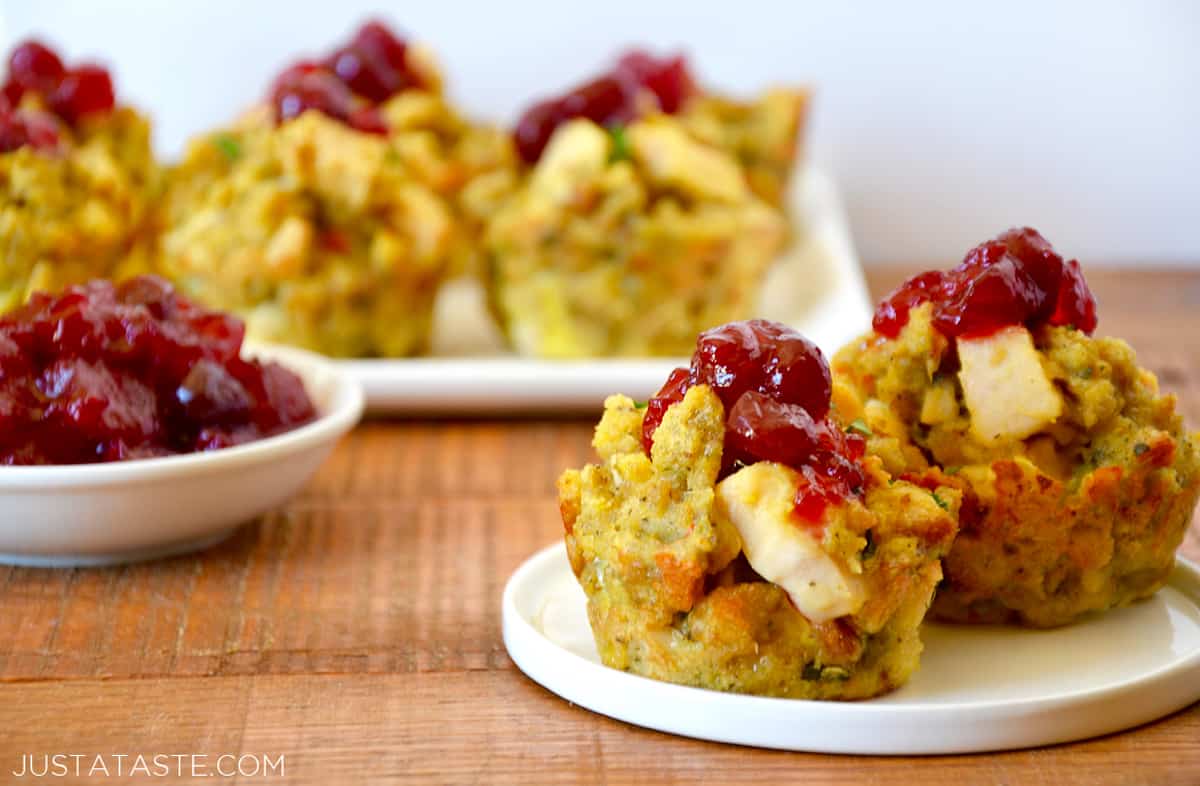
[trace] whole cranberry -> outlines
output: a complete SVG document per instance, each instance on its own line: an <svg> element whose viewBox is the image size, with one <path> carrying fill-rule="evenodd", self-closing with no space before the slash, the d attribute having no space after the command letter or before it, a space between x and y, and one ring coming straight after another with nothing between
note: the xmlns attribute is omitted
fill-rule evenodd
<svg viewBox="0 0 1200 786"><path fill-rule="evenodd" d="M520 157L528 164L536 163L562 119L561 106L559 100L548 100L534 105L523 114L517 123L514 134L514 142Z"/></svg>
<svg viewBox="0 0 1200 786"><path fill-rule="evenodd" d="M33 91L49 94L63 77L65 72L62 61L56 53L38 40L26 40L14 48L9 59L9 83L19 86L22 90Z"/></svg>
<svg viewBox="0 0 1200 786"><path fill-rule="evenodd" d="M386 60L353 46L347 46L338 50L330 57L329 67L353 92L374 102L385 101L402 87L402 81L399 75Z"/></svg>
<svg viewBox="0 0 1200 786"><path fill-rule="evenodd" d="M746 391L727 414L725 444L727 462L738 461L749 464L759 461L772 461L791 466L803 464L821 444L822 422L815 420L803 406L783 403L756 391Z"/></svg>
<svg viewBox="0 0 1200 786"><path fill-rule="evenodd" d="M566 95L560 102L559 114L562 120L578 117L584 117L600 125L626 122L632 118L635 110L634 101L635 97L628 83L614 76L604 76L579 86Z"/></svg>
<svg viewBox="0 0 1200 786"><path fill-rule="evenodd" d="M766 320L750 320L723 325L700 334L689 369L675 369L659 392L649 401L643 421L643 447L650 453L654 434L668 408L681 399L691 386L701 384L709 386L723 403L727 416L749 391L782 405L797 406L805 410L813 422L820 422L827 416L830 407L831 379L828 366L819 348L800 334L784 325Z"/></svg>
<svg viewBox="0 0 1200 786"><path fill-rule="evenodd" d="M74 68L66 73L50 98L49 104L53 111L69 123L74 124L87 115L111 111L115 102L114 90L109 72L99 65L86 64Z"/></svg>
<svg viewBox="0 0 1200 786"><path fill-rule="evenodd" d="M783 403L801 405L818 421L828 413L831 390L831 379L828 366L819 348L798 332L781 324L763 319L730 323L700 334L692 364L692 375L697 382L709 385L729 408L748 390L755 390L768 395Z"/></svg>
<svg viewBox="0 0 1200 786"><path fill-rule="evenodd" d="M323 69L303 70L295 67L287 72L277 81L273 99L277 122L281 123L299 116L305 111L311 109L321 112L337 120L346 121L357 106L351 90L331 72Z"/></svg>
<svg viewBox="0 0 1200 786"><path fill-rule="evenodd" d="M821 420L829 412L832 387L829 367L819 348L798 332L778 323L764 322L759 329L767 347L764 377L760 387L761 392L779 401L804 407L814 419Z"/></svg>
<svg viewBox="0 0 1200 786"><path fill-rule="evenodd" d="M707 385L712 388L729 410L745 391L758 389L763 379L765 355L759 332L753 320L726 324L699 334L690 370L696 382Z"/></svg>
<svg viewBox="0 0 1200 786"><path fill-rule="evenodd" d="M407 43L395 34L384 24L374 19L364 24L357 32L350 45L381 66L386 65L404 82L417 87L422 86L414 73L409 69L407 61Z"/></svg>

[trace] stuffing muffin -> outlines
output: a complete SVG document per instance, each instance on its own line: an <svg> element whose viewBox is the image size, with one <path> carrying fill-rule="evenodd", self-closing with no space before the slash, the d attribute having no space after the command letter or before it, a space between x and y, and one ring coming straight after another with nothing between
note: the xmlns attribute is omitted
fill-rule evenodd
<svg viewBox="0 0 1200 786"><path fill-rule="evenodd" d="M96 277L123 277L146 268L152 230L150 215L160 180L152 154L148 121L131 108L116 105L110 73L98 65L83 64L68 68L54 51L37 41L26 41L17 46L10 55L8 75L0 96L0 237L4 238L0 276L0 312L24 302L34 291L55 290Z"/></svg>
<svg viewBox="0 0 1200 786"><path fill-rule="evenodd" d="M384 137L358 132L321 113L310 111L278 127L255 120L193 141L171 179L164 232L160 239L160 268L185 291L208 305L239 314L252 338L297 345L333 356L403 356L422 351L428 343L434 297L446 268L452 235L452 218L444 202L391 154Z"/></svg>
<svg viewBox="0 0 1200 786"><path fill-rule="evenodd" d="M374 22L361 29L352 43L323 63L302 62L286 70L275 83L269 106L250 112L236 126L195 139L180 165L172 171L160 250L161 268L192 296L241 316L253 338L299 345L334 356L403 356L423 351L428 345L434 299L455 251L462 243L449 199L469 174L450 154L461 146L476 150L438 94L440 80L419 49L411 48Z"/></svg>
<svg viewBox="0 0 1200 786"><path fill-rule="evenodd" d="M865 456L857 425L845 432L829 419L829 371L816 347L780 324L758 321L721 326L701 335L690 368L675 371L659 394L644 407L619 394L608 399L593 442L601 463L565 472L559 480L559 500L570 563L588 598L588 616L604 664L654 679L724 691L810 699L860 699L882 694L903 684L917 667L921 648L919 627L941 574L939 559L954 539L960 492L931 475L923 486L890 478L877 457Z"/></svg>
<svg viewBox="0 0 1200 786"><path fill-rule="evenodd" d="M763 276L783 243L786 222L776 210L754 196L735 161L720 150L693 139L673 118L658 116L633 122L619 131L609 131L587 119L575 119L559 129L518 193L490 220L484 240L490 268L489 300L507 337L518 353L558 358L685 354L699 330L745 315L753 308Z"/></svg>
<svg viewBox="0 0 1200 786"><path fill-rule="evenodd" d="M685 355L698 331L749 314L756 304L765 273L787 240L788 223L777 206L792 168L805 101L802 92L774 91L757 104L741 104L698 90L683 58L661 59L636 51L621 59L614 70L561 96L532 106L519 121L513 138L525 165L515 191L502 191L484 233L489 300L502 330L518 354L554 357Z"/></svg>
<svg viewBox="0 0 1200 786"><path fill-rule="evenodd" d="M1016 623L1044 628L1069 623L1084 614L1121 606L1155 593L1166 579L1200 493L1200 463L1195 435L1185 429L1172 396L1160 394L1154 374L1138 366L1133 350L1120 339L1090 337L1096 325L1095 304L1075 260L1065 262L1037 232L1014 229L971 251L961 266L948 273L929 273L912 279L881 304L871 333L841 350L834 359L835 401L841 418L862 418L871 432L867 449L896 477L936 475L965 494L959 534L943 565L946 576L933 604L932 617L955 622Z"/></svg>

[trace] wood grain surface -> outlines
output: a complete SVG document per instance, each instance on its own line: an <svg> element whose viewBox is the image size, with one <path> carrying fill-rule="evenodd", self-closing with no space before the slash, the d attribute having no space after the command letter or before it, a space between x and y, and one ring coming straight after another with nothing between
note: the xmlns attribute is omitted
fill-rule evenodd
<svg viewBox="0 0 1200 786"><path fill-rule="evenodd" d="M412 781L458 783L713 783L964 784L1200 784L1200 705L1132 732L1076 744L1004 754L931 758L861 758L782 753L698 742L634 728L570 705L525 678L509 661L500 638L499 599L506 577L528 555L561 535L553 484L560 470L589 460L591 421L370 421L345 439L306 490L281 510L240 529L228 542L199 555L122 568L61 571L0 567L0 782L34 782L13 775L24 755L73 754L286 755L285 776L218 778L213 782L323 784ZM1101 305L1101 332L1127 337L1167 389L1175 391L1191 424L1200 426L1200 273L1089 271ZM883 293L906 271L884 270L870 274L873 292ZM1200 560L1200 536L1194 524L1183 551ZM110 774L71 782L123 783ZM175 778L141 778L161 784Z"/></svg>

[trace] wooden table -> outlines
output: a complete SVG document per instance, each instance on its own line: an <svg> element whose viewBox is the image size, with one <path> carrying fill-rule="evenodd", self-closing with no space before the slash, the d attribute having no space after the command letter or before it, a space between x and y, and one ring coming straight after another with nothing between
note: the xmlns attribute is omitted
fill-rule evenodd
<svg viewBox="0 0 1200 786"><path fill-rule="evenodd" d="M265 754L271 766L284 753L285 783L328 784L414 780L457 783L674 782L1009 784L1200 784L1200 704L1136 731L1077 744L1005 754L919 759L836 757L755 750L705 743L634 728L568 704L527 679L510 662L501 643L498 599L507 576L525 557L561 535L552 482L561 469L588 461L591 422L517 421L369 422L346 439L300 497L205 554L124 568L63 571L0 568L0 783L12 781L24 755L97 754L152 755L197 754L210 772L221 754ZM1126 336L1167 388L1178 392L1190 423L1200 426L1200 274L1093 271L1088 273L1102 305L1101 331ZM869 276L876 294L893 286L904 272L884 270ZM1194 525L1183 551L1200 559L1200 538ZM276 777L229 779L241 783L280 782Z"/></svg>

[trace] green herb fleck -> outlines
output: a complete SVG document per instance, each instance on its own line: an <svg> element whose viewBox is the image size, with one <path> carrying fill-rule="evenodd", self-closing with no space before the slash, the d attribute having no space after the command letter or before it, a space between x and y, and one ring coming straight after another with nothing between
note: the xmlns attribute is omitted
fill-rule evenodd
<svg viewBox="0 0 1200 786"><path fill-rule="evenodd" d="M1135 456L1140 456L1147 452L1150 448L1147 444L1139 442L1135 444L1133 449Z"/></svg>
<svg viewBox="0 0 1200 786"><path fill-rule="evenodd" d="M945 474L950 475L955 475L961 470L961 466L955 465L947 465L944 469Z"/></svg>
<svg viewBox="0 0 1200 786"><path fill-rule="evenodd" d="M822 674L822 667L814 663L810 663L805 665L802 671L802 679L810 681L815 681L820 679Z"/></svg>
<svg viewBox="0 0 1200 786"><path fill-rule="evenodd" d="M613 124L608 129L612 142L609 158L610 163L626 160L630 158L630 149L628 140L624 126L617 124Z"/></svg>
<svg viewBox="0 0 1200 786"><path fill-rule="evenodd" d="M846 428L846 432L854 432L866 437L873 437L873 432L862 418L855 418Z"/></svg>
<svg viewBox="0 0 1200 786"><path fill-rule="evenodd" d="M931 492L931 496L937 505L944 510L949 510L949 506L947 502L946 502L938 496L936 492Z"/></svg>
<svg viewBox="0 0 1200 786"><path fill-rule="evenodd" d="M1094 373L1094 368L1089 366L1085 368L1081 371L1080 376L1084 379L1091 379Z"/></svg>
<svg viewBox="0 0 1200 786"><path fill-rule="evenodd" d="M648 405L648 401L635 401L634 404L635 409L641 410L646 409Z"/></svg>
<svg viewBox="0 0 1200 786"><path fill-rule="evenodd" d="M230 135L226 134L221 134L213 138L213 144L231 161L235 161L240 157L242 152L240 143L237 139Z"/></svg>

